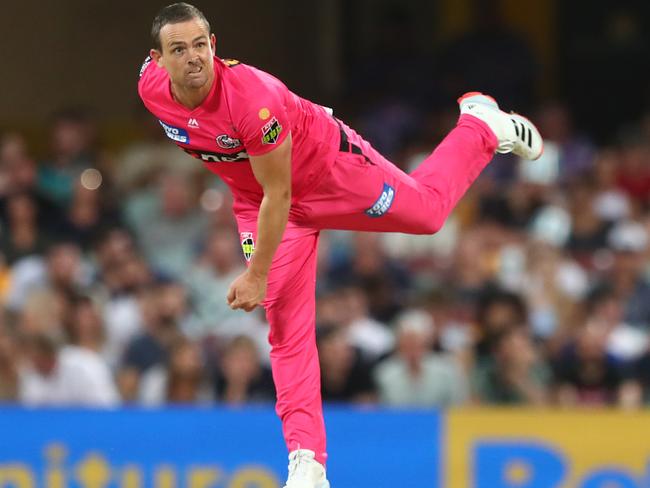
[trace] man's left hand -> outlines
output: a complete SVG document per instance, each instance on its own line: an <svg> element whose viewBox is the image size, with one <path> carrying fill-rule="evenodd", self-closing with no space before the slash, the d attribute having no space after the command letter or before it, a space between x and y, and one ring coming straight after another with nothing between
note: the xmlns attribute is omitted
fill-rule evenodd
<svg viewBox="0 0 650 488"><path fill-rule="evenodd" d="M227 301L229 305L233 310L238 309L242 309L247 312L254 310L265 299L267 284L267 276L254 274L247 270L234 280L229 289L227 296Z"/></svg>

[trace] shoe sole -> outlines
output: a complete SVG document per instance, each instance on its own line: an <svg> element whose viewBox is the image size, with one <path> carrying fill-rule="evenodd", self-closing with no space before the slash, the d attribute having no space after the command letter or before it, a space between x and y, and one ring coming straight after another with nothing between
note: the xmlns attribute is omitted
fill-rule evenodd
<svg viewBox="0 0 650 488"><path fill-rule="evenodd" d="M465 99L476 96L482 96L488 98L498 106L498 104L494 98L481 92L475 91L477 92L467 92L457 99L457 103L460 105Z"/></svg>

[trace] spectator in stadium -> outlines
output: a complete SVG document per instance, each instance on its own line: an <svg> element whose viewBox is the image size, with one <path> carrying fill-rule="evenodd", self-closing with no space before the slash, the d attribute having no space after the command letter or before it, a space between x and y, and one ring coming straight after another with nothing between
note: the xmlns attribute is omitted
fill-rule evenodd
<svg viewBox="0 0 650 488"><path fill-rule="evenodd" d="M650 344L647 329L632 326L624 321L624 314L623 303L620 297L616 295L611 287L602 286L592 291L586 302L587 316L587 322L603 330L606 335L606 350L615 360L624 365L637 361L646 351Z"/></svg>
<svg viewBox="0 0 650 488"><path fill-rule="evenodd" d="M566 246L575 258L589 267L593 267L592 259L594 252L607 247L607 234L610 227L609 223L598 214L596 204L597 195L593 184L588 180L577 181L570 185L569 190L571 221L571 232Z"/></svg>
<svg viewBox="0 0 650 488"><path fill-rule="evenodd" d="M188 290L189 299L193 306L193 324L197 329L183 331L192 337L199 338L207 335L232 336L242 333L243 322L248 321L249 317L240 311L233 311L223 299L232 280L240 274L245 269L240 256L239 237L229 226L212 229L205 242L205 249L189 270L183 277L183 281Z"/></svg>
<svg viewBox="0 0 650 488"><path fill-rule="evenodd" d="M250 337L242 335L233 338L223 351L215 384L216 395L219 401L231 405L239 405L245 403L271 402L275 400L275 390L270 370L262 366L256 345Z"/></svg>
<svg viewBox="0 0 650 488"><path fill-rule="evenodd" d="M472 382L476 401L481 404L514 405L545 405L550 401L549 389L551 378L551 370L545 363L536 349L525 325L513 325L507 327L496 334L491 341L492 354L490 358L478 364L472 374Z"/></svg>
<svg viewBox="0 0 650 488"><path fill-rule="evenodd" d="M344 328L329 324L320 324L317 328L317 343L321 368L321 394L323 401L334 402L370 403L376 402L376 394L371 372L371 365L365 361L360 351L349 344Z"/></svg>
<svg viewBox="0 0 650 488"><path fill-rule="evenodd" d="M650 202L650 167L647 163L650 153L650 141L644 138L640 132L633 128L630 130L626 131L626 135L621 142L620 147L620 164L618 165L617 180L618 185L632 200L635 206L642 208L646 208Z"/></svg>
<svg viewBox="0 0 650 488"><path fill-rule="evenodd" d="M80 247L75 243L71 241L63 241L52 246L48 249L47 260L47 283L49 287L67 294L72 294L89 284L88 270L84 268L83 256Z"/></svg>
<svg viewBox="0 0 650 488"><path fill-rule="evenodd" d="M197 344L181 336L171 346L167 363L158 365L149 369L144 375L140 384L138 399L140 403L149 406L169 404L203 404L214 400L200 348Z"/></svg>
<svg viewBox="0 0 650 488"><path fill-rule="evenodd" d="M124 356L119 374L119 385L124 399L130 401L136 399L140 385L140 381L143 374L152 367L163 365L168 362L170 349L175 342L182 336L180 329L180 323L184 317L186 309L186 298L184 290L178 283L170 282L162 282L141 290L138 295L143 320L145 328L141 334L134 337L128 345Z"/></svg>
<svg viewBox="0 0 650 488"><path fill-rule="evenodd" d="M119 212L111 206L110 197L104 189L106 185L101 184L99 173L94 176L87 176L88 182L84 183L77 181L74 186L71 203L67 210L62 227L59 232L79 244L84 251L89 251L97 236L102 234L104 230L118 226L120 222ZM100 184L99 188L94 188L90 185Z"/></svg>
<svg viewBox="0 0 650 488"><path fill-rule="evenodd" d="M13 194L29 194L35 202L39 219L39 225L42 229L52 232L56 230L56 226L60 222L62 209L37 186L37 169L35 161L30 155L24 137L16 133L8 133L0 137L0 215L4 224L6 202L6 198Z"/></svg>
<svg viewBox="0 0 650 488"><path fill-rule="evenodd" d="M37 334L25 337L25 350L26 360L19 370L19 398L22 403L32 406L63 406L112 407L121 402L110 371L100 356L92 351L76 346L63 346L54 339L45 334Z"/></svg>
<svg viewBox="0 0 650 488"><path fill-rule="evenodd" d="M144 328L138 293L152 283L154 278L148 264L137 252L133 238L124 228L116 227L98 234L94 254L96 269L91 293L96 300L102 304L106 338L104 350L112 369L116 371L122 359L127 346L135 336Z"/></svg>
<svg viewBox="0 0 650 488"><path fill-rule="evenodd" d="M601 286L611 286L615 295L621 300L623 305L625 322L634 326L650 330L650 283L645 273L644 264L648 249L649 239L647 231L641 223L636 221L623 221L616 224L608 234L608 244L614 255L613 265L606 275L601 280Z"/></svg>
<svg viewBox="0 0 650 488"><path fill-rule="evenodd" d="M18 380L18 372L17 343L11 332L5 323L3 318L0 318L0 404L4 402L12 402L17 400Z"/></svg>
<svg viewBox="0 0 650 488"><path fill-rule="evenodd" d="M585 324L577 331L575 339L569 343L559 357L554 359L555 394L557 403L562 406L606 406L623 405L625 401L625 372L612 356L607 353L607 334L604 329L593 324Z"/></svg>
<svg viewBox="0 0 650 488"><path fill-rule="evenodd" d="M514 326L520 326L527 323L528 315L527 307L522 297L518 294L497 289L487 289L483 294L478 304L476 319L475 342L475 356L477 363L489 359L493 348L493 342L502 332Z"/></svg>
<svg viewBox="0 0 650 488"><path fill-rule="evenodd" d="M71 297L70 304L64 326L66 333L67 343L97 354L101 356L104 361L103 350L105 337L104 326L101 313L96 305L90 297L81 295Z"/></svg>
<svg viewBox="0 0 650 488"><path fill-rule="evenodd" d="M482 223L473 225L463 232L454 253L452 263L443 275L450 284L454 293L465 306L467 312L473 320L480 301L486 289L494 285L497 278L498 266L500 259L501 249L507 244L513 241L513 233L503 225L493 222L483 222L482 216L478 216Z"/></svg>
<svg viewBox="0 0 650 488"><path fill-rule="evenodd" d="M581 312L580 304L589 290L589 277L583 268L566 254L558 244L536 237L530 238L526 244L524 269L520 277L521 281L511 290L518 290L527 306L528 317L527 322L535 339L543 341L546 346L553 346L564 338L573 324L578 320ZM517 275L516 270L503 269L504 274ZM556 229L553 233L557 236L561 232ZM554 228L550 224L549 229Z"/></svg>
<svg viewBox="0 0 650 488"><path fill-rule="evenodd" d="M88 285L90 278L79 248L75 243L67 241L60 241L48 246L46 256L36 255L27 257L17 262L12 269L12 284L8 293L7 304L8 308L15 310L19 309L33 292L48 289L67 294L73 294L81 288Z"/></svg>
<svg viewBox="0 0 650 488"><path fill-rule="evenodd" d="M349 344L359 349L367 360L372 362L385 356L391 352L395 344L394 336L387 325L377 320L370 315L367 293L360 285L351 285L339 289L337 295L338 301L343 310L342 315L343 323Z"/></svg>
<svg viewBox="0 0 650 488"><path fill-rule="evenodd" d="M123 207L125 220L134 233L142 251L155 270L177 279L191 266L198 245L207 234L208 217L198 204L195 189L190 178L185 174L178 172L174 173L163 173L159 178L155 187L132 194Z"/></svg>
<svg viewBox="0 0 650 488"><path fill-rule="evenodd" d="M545 144L553 144L558 150L559 183L563 185L570 184L588 176L594 166L595 150L593 143L583 134L577 134L572 117L567 105L559 100L549 101L542 106L538 116L540 132L544 134Z"/></svg>
<svg viewBox="0 0 650 488"><path fill-rule="evenodd" d="M460 366L451 355L431 352L434 328L430 314L420 310L407 310L398 316L396 323L398 345L395 354L381 362L377 365L374 374L380 402L387 405L396 406L446 407L463 403L467 398L468 393L467 380Z"/></svg>
<svg viewBox="0 0 650 488"><path fill-rule="evenodd" d="M27 192L13 192L3 199L2 206L2 229L0 233L0 250L4 255L9 266L24 257L44 254L51 242L51 238L40 224L42 220L38 214L38 205L33 195Z"/></svg>
<svg viewBox="0 0 650 488"><path fill-rule="evenodd" d="M377 320L388 323L404 305L411 284L410 277L402 263L388 256L382 244L382 234L358 232L351 235L349 251L346 257L335 264L330 270L331 277L330 282L333 286L343 286L353 284L360 286L366 293L370 315Z"/></svg>
<svg viewBox="0 0 650 488"><path fill-rule="evenodd" d="M59 291L47 288L43 288L35 291L30 294L21 308L18 313L9 314L14 318L17 333L19 337L23 335L44 334L61 341L65 341L65 326L66 318L69 313L70 303L69 298L66 294Z"/></svg>
<svg viewBox="0 0 650 488"><path fill-rule="evenodd" d="M50 198L64 209L71 203L75 184L83 170L90 167L96 167L98 163L95 145L96 131L95 123L89 112L82 108L64 108L53 115L51 123L51 155L39 165L38 176L38 187Z"/></svg>
<svg viewBox="0 0 650 488"><path fill-rule="evenodd" d="M610 223L629 218L631 218L632 208L632 202L628 194L617 185L617 172L620 165L620 152L614 148L610 147L605 147L598 152L593 173L595 196L593 204L597 215L603 220Z"/></svg>

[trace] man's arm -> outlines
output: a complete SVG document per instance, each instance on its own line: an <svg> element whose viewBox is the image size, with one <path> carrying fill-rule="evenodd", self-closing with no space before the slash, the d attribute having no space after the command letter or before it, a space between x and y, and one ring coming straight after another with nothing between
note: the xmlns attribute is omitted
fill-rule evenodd
<svg viewBox="0 0 650 488"><path fill-rule="evenodd" d="M234 309L243 309L251 312L265 297L268 273L275 253L282 239L288 218L291 201L291 134L278 147L269 153L259 156L250 156L250 162L255 178L263 188L264 196L259 210L257 226L257 240L254 253L247 271L242 274L231 284L227 297L228 304Z"/></svg>

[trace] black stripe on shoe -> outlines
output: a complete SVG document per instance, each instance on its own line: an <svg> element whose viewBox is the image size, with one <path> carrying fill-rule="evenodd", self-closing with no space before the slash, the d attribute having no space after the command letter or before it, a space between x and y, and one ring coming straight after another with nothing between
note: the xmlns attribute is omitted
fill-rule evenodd
<svg viewBox="0 0 650 488"><path fill-rule="evenodd" d="M512 124L513 123L515 130L517 138L518 137L520 136L519 129L519 128L516 121L513 119L511 119Z"/></svg>

